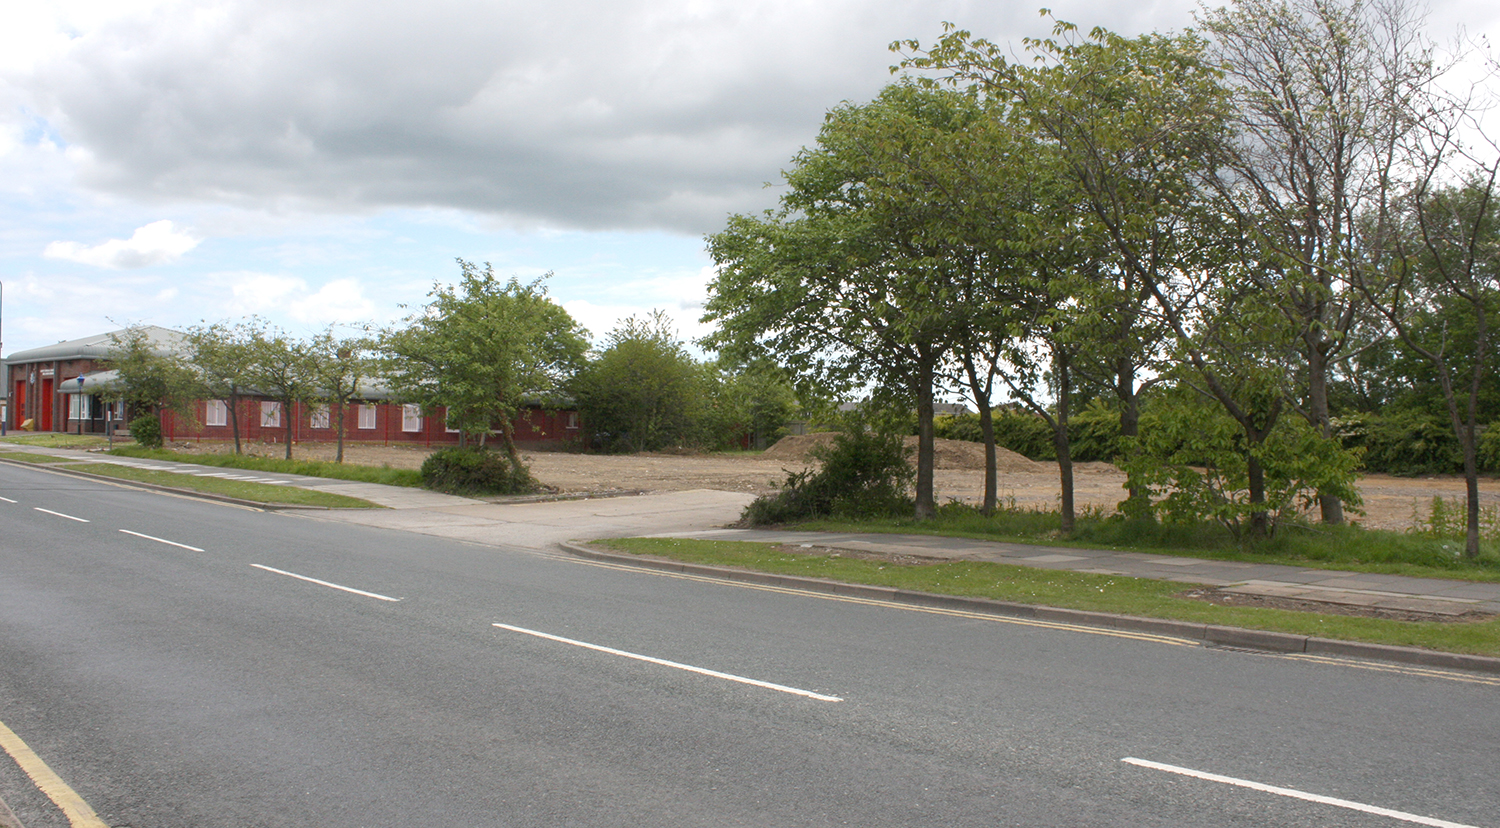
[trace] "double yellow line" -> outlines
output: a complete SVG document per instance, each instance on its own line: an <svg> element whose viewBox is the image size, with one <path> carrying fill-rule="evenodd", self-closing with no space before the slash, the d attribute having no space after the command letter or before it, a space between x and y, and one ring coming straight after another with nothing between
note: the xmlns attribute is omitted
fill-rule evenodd
<svg viewBox="0 0 1500 828"><path fill-rule="evenodd" d="M55 773L9 728L0 721L0 745L32 780L62 811L73 828L110 828L83 799Z"/></svg>

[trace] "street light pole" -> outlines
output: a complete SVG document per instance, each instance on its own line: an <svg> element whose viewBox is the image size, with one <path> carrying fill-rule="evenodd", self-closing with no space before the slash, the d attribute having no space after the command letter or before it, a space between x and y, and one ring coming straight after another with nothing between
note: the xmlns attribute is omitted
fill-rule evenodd
<svg viewBox="0 0 1500 828"><path fill-rule="evenodd" d="M85 382L85 378L81 373L76 380L78 387L78 402L77 406L78 420L78 435L81 436L84 417L86 399L83 393L83 389Z"/></svg>

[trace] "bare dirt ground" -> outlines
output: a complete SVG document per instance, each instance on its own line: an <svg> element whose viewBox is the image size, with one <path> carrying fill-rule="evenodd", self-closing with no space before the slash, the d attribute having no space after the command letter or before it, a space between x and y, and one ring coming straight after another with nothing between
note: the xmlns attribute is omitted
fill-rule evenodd
<svg viewBox="0 0 1500 828"><path fill-rule="evenodd" d="M552 452L523 452L535 476L543 483L564 492L719 490L763 494L774 491L790 472L808 467L807 449L828 439L820 435L786 439L761 454L669 454L601 455ZM1370 528L1405 530L1428 514L1434 496L1462 502L1464 483L1460 477L1410 478L1370 475L1359 481L1366 515L1350 517ZM1019 508L1056 509L1060 488L1055 465L1035 462L1007 451L999 456L999 494L1003 502ZM939 440L935 487L939 501L957 500L978 503L983 497L983 450L978 444ZM1124 497L1125 475L1107 463L1075 463L1075 497L1079 508L1093 507L1108 511ZM430 450L423 448L362 444L346 445L346 463L404 468L418 468ZM332 460L334 446L308 443L294 446L295 458ZM1500 480L1481 479L1481 506L1500 507ZM282 445L247 444L247 449L264 456L282 456ZM173 446L181 450L229 451L225 445Z"/></svg>

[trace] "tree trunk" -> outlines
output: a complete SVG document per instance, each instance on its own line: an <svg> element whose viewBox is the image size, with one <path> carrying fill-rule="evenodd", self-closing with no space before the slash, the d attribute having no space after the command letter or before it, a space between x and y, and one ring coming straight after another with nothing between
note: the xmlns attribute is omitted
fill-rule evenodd
<svg viewBox="0 0 1500 828"><path fill-rule="evenodd" d="M338 403L336 426L337 443L336 454L336 463L343 464L344 458L345 424L344 417L346 405L341 399Z"/></svg>
<svg viewBox="0 0 1500 828"><path fill-rule="evenodd" d="M1251 452L1247 457L1248 496L1252 509L1250 516L1250 536L1259 539L1267 537L1269 533L1269 516L1265 507L1266 499L1264 470L1258 458ZM1260 440L1256 440L1255 444L1259 444Z"/></svg>
<svg viewBox="0 0 1500 828"><path fill-rule="evenodd" d="M1135 386L1135 366L1128 358L1122 358L1116 361L1116 393L1120 406L1120 432L1123 444L1127 439L1132 440L1139 436L1139 398ZM1128 484L1128 489L1126 514L1143 516L1149 513L1149 489L1131 478Z"/></svg>
<svg viewBox="0 0 1500 828"><path fill-rule="evenodd" d="M242 455L242 450L238 410L240 400L240 396L236 393L232 392L229 396L229 414L236 455Z"/></svg>
<svg viewBox="0 0 1500 828"><path fill-rule="evenodd" d="M918 427L918 444L915 489L915 517L920 520L934 517L936 513L934 486L935 453L934 448L934 388L935 358L925 353L919 356L916 383Z"/></svg>
<svg viewBox="0 0 1500 828"><path fill-rule="evenodd" d="M1309 360L1309 416L1314 426L1325 439L1332 439L1333 433L1330 420L1327 385L1328 368L1326 355L1319 343L1309 338L1306 342ZM1320 490L1317 495L1320 507L1321 519L1324 524L1337 525L1345 521L1341 498ZM1315 330L1308 337L1318 336Z"/></svg>
<svg viewBox="0 0 1500 828"><path fill-rule="evenodd" d="M1070 392L1071 388L1070 361L1067 354L1054 357L1054 362L1058 387L1057 414L1053 422L1053 440L1057 458L1061 489L1060 514L1060 532L1065 535L1073 534L1076 525L1074 483L1070 444L1067 432L1070 410Z"/></svg>
<svg viewBox="0 0 1500 828"><path fill-rule="evenodd" d="M290 400L282 400L284 418L285 438L285 449L284 456L289 462L292 458L292 445L294 434L294 420L295 414L293 406L295 404Z"/></svg>
<svg viewBox="0 0 1500 828"><path fill-rule="evenodd" d="M965 352L964 361L971 392L978 411L980 429L985 449L984 495L981 514L989 516L996 512L998 504L997 457L991 402L991 394L988 388L979 382L976 368L971 354ZM993 382L993 372L989 381Z"/></svg>

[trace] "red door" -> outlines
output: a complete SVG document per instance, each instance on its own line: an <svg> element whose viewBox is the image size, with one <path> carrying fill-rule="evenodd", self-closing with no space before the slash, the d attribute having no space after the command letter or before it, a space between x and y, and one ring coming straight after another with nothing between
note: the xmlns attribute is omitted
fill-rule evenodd
<svg viewBox="0 0 1500 828"><path fill-rule="evenodd" d="M40 413L35 425L37 431L53 431L53 379L49 377L41 379Z"/></svg>
<svg viewBox="0 0 1500 828"><path fill-rule="evenodd" d="M15 384L14 406L13 417L13 428L19 430L21 423L25 420L26 388L26 382L23 380L17 380Z"/></svg>

